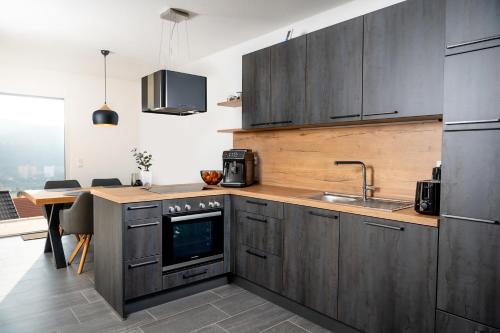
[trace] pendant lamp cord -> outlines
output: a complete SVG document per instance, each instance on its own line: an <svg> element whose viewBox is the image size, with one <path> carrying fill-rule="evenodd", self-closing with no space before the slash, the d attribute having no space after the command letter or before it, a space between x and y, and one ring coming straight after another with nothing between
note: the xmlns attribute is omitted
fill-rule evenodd
<svg viewBox="0 0 500 333"><path fill-rule="evenodd" d="M104 76L105 90L104 88L105 92L105 95L104 104L107 104L107 80L106 76L107 72L106 67L106 56L108 55L104 55Z"/></svg>

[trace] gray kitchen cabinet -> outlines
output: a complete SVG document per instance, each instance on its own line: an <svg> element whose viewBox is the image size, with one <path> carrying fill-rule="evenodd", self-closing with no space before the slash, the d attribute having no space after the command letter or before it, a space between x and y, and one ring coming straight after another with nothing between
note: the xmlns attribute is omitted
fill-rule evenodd
<svg viewBox="0 0 500 333"><path fill-rule="evenodd" d="M141 220L132 220L126 221L126 225L124 235L124 259L135 259L153 255L161 255L161 216L159 217Z"/></svg>
<svg viewBox="0 0 500 333"><path fill-rule="evenodd" d="M301 36L271 47L271 118L269 122L271 126L275 127L298 124L303 124L305 117L305 95L306 51L306 36Z"/></svg>
<svg viewBox="0 0 500 333"><path fill-rule="evenodd" d="M241 211L239 211L236 216L236 220L238 232L238 242L274 255L281 256L282 254L282 242L283 238L282 231L282 221L278 219L273 218Z"/></svg>
<svg viewBox="0 0 500 333"><path fill-rule="evenodd" d="M443 217L440 223L439 244L439 266L437 307L441 310L487 325L500 329L500 290L499 286L500 274L500 225L494 224L473 222Z"/></svg>
<svg viewBox="0 0 500 333"><path fill-rule="evenodd" d="M248 246L241 243L237 245L236 254L236 262L235 266L236 274L261 286L276 292L281 292L282 286L282 258Z"/></svg>
<svg viewBox="0 0 500 333"><path fill-rule="evenodd" d="M481 130L467 131L445 131L443 141L443 154L441 200L441 214L445 216L451 216L473 220L483 220L492 222L500 220L500 164L500 130Z"/></svg>
<svg viewBox="0 0 500 333"><path fill-rule="evenodd" d="M237 196L233 196L233 201L234 209L238 211L242 211L246 212L265 216L278 219L282 219L284 215L284 204L281 202L265 200L245 197Z"/></svg>
<svg viewBox="0 0 500 333"><path fill-rule="evenodd" d="M413 332L418 333L434 331L436 288L437 250L438 230L432 227L341 213L340 218L339 296L338 307L338 320L367 333Z"/></svg>
<svg viewBox="0 0 500 333"><path fill-rule="evenodd" d="M270 120L270 98L271 94L270 79L271 72L270 69L270 48L266 48L243 56L242 61L242 128L252 128L265 127Z"/></svg>
<svg viewBox="0 0 500 333"><path fill-rule="evenodd" d="M153 257L148 257L125 262L124 269L124 299L127 300L153 293L162 290L162 267L161 256L151 256Z"/></svg>
<svg viewBox="0 0 500 333"><path fill-rule="evenodd" d="M310 33L307 36L306 104L306 123L324 123L344 121L360 120L362 111L362 64L363 42L363 17L359 17Z"/></svg>
<svg viewBox="0 0 500 333"><path fill-rule="evenodd" d="M397 4L368 14L364 16L363 92L363 119L368 120L372 119L404 117L442 114L443 100L444 45L445 5L443 0L408 0Z"/></svg>
<svg viewBox="0 0 500 333"><path fill-rule="evenodd" d="M445 66L444 116L445 125L445 129L455 129L461 126L468 126L468 128L500 127L500 95L499 91L500 81L500 46L492 48L445 57ZM500 1L496 1L498 4L500 9Z"/></svg>
<svg viewBox="0 0 500 333"><path fill-rule="evenodd" d="M337 318L338 274L339 228L339 213L330 211L288 204L285 207L284 232L283 279L283 294L287 297L330 317Z"/></svg>
<svg viewBox="0 0 500 333"><path fill-rule="evenodd" d="M442 311L437 310L436 315L436 333L500 333L500 330L495 329L466 319L461 317L456 316Z"/></svg>
<svg viewBox="0 0 500 333"><path fill-rule="evenodd" d="M500 1L496 0L447 0L446 5L446 53L451 54L459 52L463 52L500 45Z"/></svg>

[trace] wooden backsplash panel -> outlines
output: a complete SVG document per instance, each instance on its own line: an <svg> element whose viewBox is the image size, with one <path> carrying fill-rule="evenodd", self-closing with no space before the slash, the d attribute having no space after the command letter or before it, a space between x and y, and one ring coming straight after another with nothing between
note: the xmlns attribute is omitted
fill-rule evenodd
<svg viewBox="0 0 500 333"><path fill-rule="evenodd" d="M354 165L334 165L334 160L362 160L367 166L367 183L376 186L374 196L391 198L414 199L416 180L429 179L436 161L441 160L442 122L433 122L374 125L366 126L307 129L237 133L233 133L233 144L235 148L249 148L258 153L260 184L304 188L335 192L361 194L361 167Z"/></svg>

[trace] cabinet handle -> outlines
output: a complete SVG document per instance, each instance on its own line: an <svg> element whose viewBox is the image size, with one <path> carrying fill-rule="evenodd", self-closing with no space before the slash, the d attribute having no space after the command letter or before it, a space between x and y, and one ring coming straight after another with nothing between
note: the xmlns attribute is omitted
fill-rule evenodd
<svg viewBox="0 0 500 333"><path fill-rule="evenodd" d="M498 39L500 38L500 35L495 35L497 36L494 36L478 39L460 43L452 44L447 45L446 48L449 49L465 46L493 40Z"/></svg>
<svg viewBox="0 0 500 333"><path fill-rule="evenodd" d="M206 274L207 274L208 270L209 269L205 269L205 270L201 272L188 275L184 274L183 274L182 278L184 279L188 279L199 276Z"/></svg>
<svg viewBox="0 0 500 333"><path fill-rule="evenodd" d="M141 224L129 225L128 224L128 229L138 228L151 226L158 225L161 223L158 221L155 222Z"/></svg>
<svg viewBox="0 0 500 333"><path fill-rule="evenodd" d="M402 231L404 231L404 227L399 227L382 224L378 223L370 222L364 222L365 224L366 225L378 227L385 228L393 230Z"/></svg>
<svg viewBox="0 0 500 333"><path fill-rule="evenodd" d="M262 255L249 250L246 250L246 254L247 253L254 256L258 257L262 259L267 259L267 256L266 255Z"/></svg>
<svg viewBox="0 0 500 333"><path fill-rule="evenodd" d="M398 111L393 111L389 112L376 113L368 114L363 114L363 116L375 116L384 115L397 114L400 112Z"/></svg>
<svg viewBox="0 0 500 333"><path fill-rule="evenodd" d="M313 211L309 211L309 214L315 216L327 218L338 219L338 216L337 215L333 215L318 213Z"/></svg>
<svg viewBox="0 0 500 333"><path fill-rule="evenodd" d="M130 269L136 268L148 265L156 264L160 261L156 260L152 260L154 261L147 261L142 263L136 264L129 264L128 267Z"/></svg>
<svg viewBox="0 0 500 333"><path fill-rule="evenodd" d="M250 126L255 127L255 126L259 126L270 125L270 123L252 123L254 124L250 124Z"/></svg>
<svg viewBox="0 0 500 333"><path fill-rule="evenodd" d="M127 210L134 210L149 209L156 208L160 207L156 204L157 205L147 205L139 206L127 207Z"/></svg>
<svg viewBox="0 0 500 333"><path fill-rule="evenodd" d="M344 115L338 116L334 116L328 117L333 120L336 119L351 118L358 117L362 116L359 114L353 114L349 115Z"/></svg>
<svg viewBox="0 0 500 333"><path fill-rule="evenodd" d="M268 222L267 219L260 219L249 216L247 216L245 217L249 220L260 222L262 223L266 223Z"/></svg>
<svg viewBox="0 0 500 333"><path fill-rule="evenodd" d="M267 203L263 202L257 202L255 201L247 200L246 203L251 204L262 206L267 206Z"/></svg>
<svg viewBox="0 0 500 333"><path fill-rule="evenodd" d="M499 224L500 222L500 221L496 220L481 219L475 218L466 217L451 215L445 214L440 215L447 218L449 218L461 220L469 221L486 223L493 224Z"/></svg>
<svg viewBox="0 0 500 333"><path fill-rule="evenodd" d="M500 122L500 119L487 119L485 120L479 120L463 121L459 121L445 122L445 125L458 125L473 124L492 123Z"/></svg>
<svg viewBox="0 0 500 333"><path fill-rule="evenodd" d="M284 121L276 121L268 123L270 125L284 124L288 124L293 123L291 120L288 120Z"/></svg>

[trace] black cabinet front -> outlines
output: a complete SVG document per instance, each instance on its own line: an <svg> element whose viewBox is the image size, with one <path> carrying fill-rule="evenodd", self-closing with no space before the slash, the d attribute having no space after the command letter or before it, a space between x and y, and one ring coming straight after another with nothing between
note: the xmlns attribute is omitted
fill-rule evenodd
<svg viewBox="0 0 500 333"><path fill-rule="evenodd" d="M223 215L221 210L217 210L210 212L165 216L163 219L163 263L164 271L168 271L202 262L220 259L223 257L224 245L224 232Z"/></svg>
<svg viewBox="0 0 500 333"><path fill-rule="evenodd" d="M475 131L444 131L441 200L441 215L454 217L493 223L500 220L500 130L479 130Z"/></svg>
<svg viewBox="0 0 500 333"><path fill-rule="evenodd" d="M500 329L500 290L499 286L500 276L500 225L465 221L445 217L440 223L439 248L439 267L437 307L442 310Z"/></svg>
<svg viewBox="0 0 500 333"><path fill-rule="evenodd" d="M438 230L431 227L341 213L340 222L339 291L338 320L368 333L409 332L420 333L434 331Z"/></svg>
<svg viewBox="0 0 500 333"><path fill-rule="evenodd" d="M476 49L489 47L500 44L500 1L496 0L447 0L446 7L446 53L449 54L474 50Z"/></svg>
<svg viewBox="0 0 500 333"><path fill-rule="evenodd" d="M500 83L500 46L494 48L472 52L446 57L445 64L444 120L445 122L445 129L456 129L462 126L478 128L493 127L500 127L500 95L499 91Z"/></svg>
<svg viewBox="0 0 500 333"><path fill-rule="evenodd" d="M364 16L363 99L363 119L368 120L373 119L442 114L443 84L444 54L444 0L408 0Z"/></svg>

